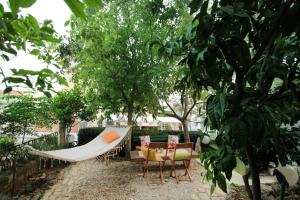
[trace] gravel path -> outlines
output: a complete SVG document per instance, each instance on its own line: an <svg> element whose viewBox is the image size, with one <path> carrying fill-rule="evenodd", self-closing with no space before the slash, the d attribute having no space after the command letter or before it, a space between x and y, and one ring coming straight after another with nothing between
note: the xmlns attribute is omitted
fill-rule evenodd
<svg viewBox="0 0 300 200"><path fill-rule="evenodd" d="M106 164L96 160L90 160L70 165L62 170L60 176L60 180L47 191L45 193L42 199L45 200L67 200L71 199L88 200L151 200L155 199L166 200L210 200L225 200L225 194L218 189L210 198L210 186L207 182L203 181L201 174L204 171L200 165L195 161L191 165L192 182L186 181L180 181L179 185L174 178L169 177L169 169L165 169L165 183L161 185L159 177L159 171L155 170L147 173L146 178L142 178L142 164L126 161L110 161L106 166ZM153 168L159 164L157 163L153 163Z"/></svg>

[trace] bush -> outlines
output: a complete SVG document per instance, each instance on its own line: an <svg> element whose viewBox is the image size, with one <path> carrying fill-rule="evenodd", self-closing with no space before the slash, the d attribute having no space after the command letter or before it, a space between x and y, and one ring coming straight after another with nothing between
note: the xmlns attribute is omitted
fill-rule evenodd
<svg viewBox="0 0 300 200"><path fill-rule="evenodd" d="M104 129L105 128L96 127L93 127L89 128L84 128L79 130L78 135L78 146L83 145L91 141L92 140L101 133Z"/></svg>
<svg viewBox="0 0 300 200"><path fill-rule="evenodd" d="M12 199L4 194L0 193L0 200L10 200Z"/></svg>
<svg viewBox="0 0 300 200"><path fill-rule="evenodd" d="M12 148L13 146L14 148L15 139L16 141L15 137L7 135L3 136L0 136L0 151L1 151Z"/></svg>
<svg viewBox="0 0 300 200"><path fill-rule="evenodd" d="M36 141L32 146L36 149L46 151L52 150L56 150L64 148L66 148L66 146L64 145L58 145L57 140L58 142L58 136L56 135L52 135L41 139L37 139Z"/></svg>
<svg viewBox="0 0 300 200"><path fill-rule="evenodd" d="M141 130L133 128L132 139L132 148L135 148L135 146L140 145L138 141L134 140L137 136L148 135L152 136L167 135L178 135L180 139L180 143L184 141L184 135L183 131L162 130ZM104 128L94 127L90 128L88 128L80 129L78 135L78 145L83 145L91 141L92 140L104 130ZM198 137L203 135L204 134L200 131L190 131L190 137L191 141L195 144Z"/></svg>

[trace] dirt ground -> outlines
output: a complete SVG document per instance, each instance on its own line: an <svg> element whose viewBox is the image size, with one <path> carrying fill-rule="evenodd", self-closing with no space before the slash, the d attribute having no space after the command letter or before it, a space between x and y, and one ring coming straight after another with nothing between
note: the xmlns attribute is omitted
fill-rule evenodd
<svg viewBox="0 0 300 200"><path fill-rule="evenodd" d="M181 200L191 199L192 200L225 200L225 194L219 189L210 197L210 184L204 181L202 174L203 170L201 166L195 161L191 165L192 182L188 181L187 177L183 177L178 185L175 179L169 176L170 172L167 166L164 175L165 179L165 183L161 184L159 178L158 163L152 163L150 169L145 178L142 175L142 164L128 161L122 161L114 160L106 164L94 159L70 165L60 171L57 175L53 185L48 184L42 195L40 191L37 195L22 196L22 200L28 199L59 200L77 199L88 200L151 200L155 199L166 200L172 199ZM179 170L179 174L185 172Z"/></svg>

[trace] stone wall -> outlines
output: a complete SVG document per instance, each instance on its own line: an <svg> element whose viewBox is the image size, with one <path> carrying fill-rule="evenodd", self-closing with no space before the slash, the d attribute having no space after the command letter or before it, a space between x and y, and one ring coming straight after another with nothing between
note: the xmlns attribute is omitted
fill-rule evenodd
<svg viewBox="0 0 300 200"><path fill-rule="evenodd" d="M27 163L17 167L17 171L15 181L15 193L19 191L21 187L25 184L29 177L38 172L39 170L39 163L36 161L31 161ZM13 177L12 172L8 170L0 174L0 193L10 195L12 187L12 181Z"/></svg>

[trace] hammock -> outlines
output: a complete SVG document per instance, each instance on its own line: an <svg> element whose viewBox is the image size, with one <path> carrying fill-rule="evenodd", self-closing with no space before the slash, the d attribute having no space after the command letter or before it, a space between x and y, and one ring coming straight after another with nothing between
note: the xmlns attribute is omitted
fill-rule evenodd
<svg viewBox="0 0 300 200"><path fill-rule="evenodd" d="M58 150L50 151L41 151L37 150L30 146L28 146L29 150L28 151L29 154L36 155L44 158L53 159L71 162L76 162L91 159L97 157L102 157L106 158L113 155L116 155L121 149L124 146L127 139L127 136L130 130L130 127L106 127L97 137L88 143L84 145L72 148ZM101 136L104 132L115 130L121 137L108 144L104 142Z"/></svg>

